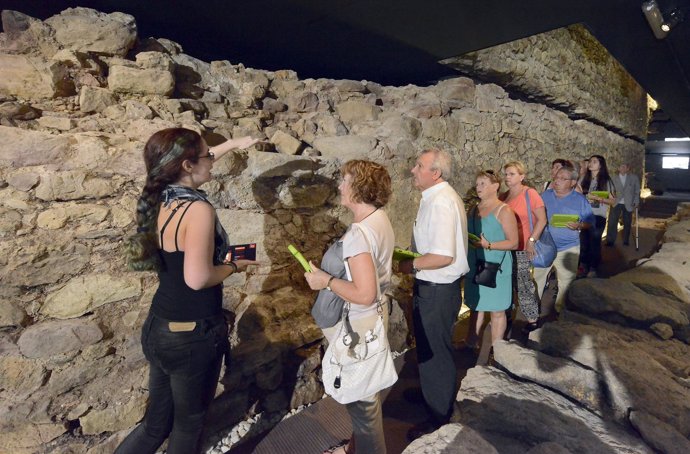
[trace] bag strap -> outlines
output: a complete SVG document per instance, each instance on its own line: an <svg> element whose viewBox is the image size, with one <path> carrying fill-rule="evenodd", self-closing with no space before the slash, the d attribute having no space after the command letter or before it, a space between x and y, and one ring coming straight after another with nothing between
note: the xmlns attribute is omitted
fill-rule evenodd
<svg viewBox="0 0 690 454"><path fill-rule="evenodd" d="M474 215L472 216L473 220L473 224L475 228L475 231L478 231L476 225L476 219L478 212L478 205L473 208ZM504 254L502 259L500 263L499 264L499 271L501 271L502 273L501 267L508 251L504 251ZM500 205L499 205L498 209L495 215L497 220L498 218L498 214L501 210L506 204L504 203Z"/></svg>
<svg viewBox="0 0 690 454"><path fill-rule="evenodd" d="M533 232L533 225L532 212L530 199L529 194L529 188L527 188L526 192L525 190L526 206L528 214L530 229L530 234L534 233Z"/></svg>

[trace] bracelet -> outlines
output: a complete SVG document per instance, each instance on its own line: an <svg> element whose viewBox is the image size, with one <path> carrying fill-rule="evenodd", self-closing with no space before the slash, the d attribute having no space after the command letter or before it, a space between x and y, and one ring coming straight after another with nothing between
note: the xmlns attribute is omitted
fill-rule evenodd
<svg viewBox="0 0 690 454"><path fill-rule="evenodd" d="M238 268L236 264L232 261L231 261L226 264L233 266L233 274L238 272Z"/></svg>
<svg viewBox="0 0 690 454"><path fill-rule="evenodd" d="M491 250L491 242L488 242L488 244L487 249L490 250Z"/></svg>
<svg viewBox="0 0 690 454"><path fill-rule="evenodd" d="M326 286L325 289L332 292L332 289L330 287L331 283L335 278L335 276L331 276L328 281Z"/></svg>

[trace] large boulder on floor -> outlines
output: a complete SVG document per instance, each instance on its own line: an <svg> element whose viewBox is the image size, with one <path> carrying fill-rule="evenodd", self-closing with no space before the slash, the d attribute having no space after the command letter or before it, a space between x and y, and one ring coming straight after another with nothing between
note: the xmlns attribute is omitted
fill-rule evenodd
<svg viewBox="0 0 690 454"><path fill-rule="evenodd" d="M499 341L493 344L495 359L497 364L519 378L536 383L565 395L580 403L586 407L601 414L605 413L608 408L606 401L606 397L602 392L600 384L601 378L597 372L569 359L555 357L524 347L516 341Z"/></svg>
<svg viewBox="0 0 690 454"><path fill-rule="evenodd" d="M690 452L690 440L682 435L671 426L643 411L635 410L630 412L630 422L639 432L644 440L652 447L658 451L667 454L681 454Z"/></svg>
<svg viewBox="0 0 690 454"><path fill-rule="evenodd" d="M690 244L690 220L683 220L668 226L664 234L663 238L665 243L677 242Z"/></svg>
<svg viewBox="0 0 690 454"><path fill-rule="evenodd" d="M439 453L450 454L498 454L498 451L476 431L461 424L454 423L445 425L433 433L424 436L412 442L403 452L405 454L435 454Z"/></svg>
<svg viewBox="0 0 690 454"><path fill-rule="evenodd" d="M613 281L630 282L652 297L660 296L666 298L673 299L690 305L690 298L687 292L674 277L653 266L641 266L626 271L610 278Z"/></svg>
<svg viewBox="0 0 690 454"><path fill-rule="evenodd" d="M670 276L676 280L681 287L685 289L686 297L690 298L690 260L687 259L690 257L690 243L676 242L668 242L663 244L660 250L650 258L646 260L640 261L640 267L644 268L649 267L653 267Z"/></svg>
<svg viewBox="0 0 690 454"><path fill-rule="evenodd" d="M646 331L627 329L620 326L585 318L577 314L563 313L562 317L575 320L550 323L530 335L530 345L549 355L570 359L598 373L601 378L602 393L608 397L615 419L624 420L631 409L644 409L657 418L672 426L684 436L690 435L690 389L687 385L690 347L676 340L663 341Z"/></svg>
<svg viewBox="0 0 690 454"><path fill-rule="evenodd" d="M611 322L637 328L647 328L655 323L665 323L676 329L689 325L688 314L690 306L677 300L657 295L651 295L645 292L633 283L620 280L596 279L582 279L571 283L568 294L567 307L572 310L585 313Z"/></svg>
<svg viewBox="0 0 690 454"><path fill-rule="evenodd" d="M456 408L452 421L475 430L499 452L525 452L544 443L555 443L572 452L611 452L636 454L652 452L633 431L613 421L605 420L593 413L572 403L568 398L535 384L516 381L506 373L492 367L476 367L469 370L458 391Z"/></svg>

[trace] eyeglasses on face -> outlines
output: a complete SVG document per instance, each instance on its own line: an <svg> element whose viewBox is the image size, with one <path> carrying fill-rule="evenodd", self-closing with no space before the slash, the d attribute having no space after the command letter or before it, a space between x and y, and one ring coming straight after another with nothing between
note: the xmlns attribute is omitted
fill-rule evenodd
<svg viewBox="0 0 690 454"><path fill-rule="evenodd" d="M213 152L209 151L207 155L197 157L199 158L197 159L208 158L213 162L215 160L215 156Z"/></svg>

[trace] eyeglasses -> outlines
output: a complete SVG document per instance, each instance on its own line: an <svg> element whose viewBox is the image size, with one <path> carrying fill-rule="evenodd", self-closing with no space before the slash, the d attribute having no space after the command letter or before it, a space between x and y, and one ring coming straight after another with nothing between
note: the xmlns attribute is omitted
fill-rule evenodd
<svg viewBox="0 0 690 454"><path fill-rule="evenodd" d="M209 151L208 154L209 155L199 156L198 159L206 158L209 158L212 162L215 160L215 156L213 152Z"/></svg>

